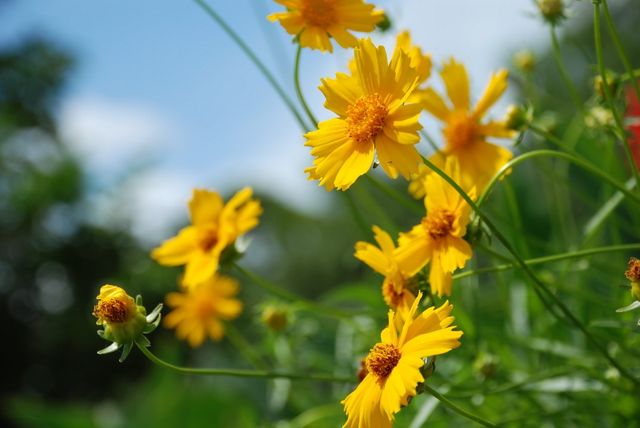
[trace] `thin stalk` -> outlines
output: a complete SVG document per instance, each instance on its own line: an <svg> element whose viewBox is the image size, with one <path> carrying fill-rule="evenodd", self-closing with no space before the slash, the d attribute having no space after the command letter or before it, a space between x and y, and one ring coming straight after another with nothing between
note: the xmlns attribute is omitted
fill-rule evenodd
<svg viewBox="0 0 640 428"><path fill-rule="evenodd" d="M301 58L302 46L298 44L295 60L294 69L294 83L296 92L298 99L311 123L317 128L318 122L313 113L309 107L303 94L300 83L300 62Z"/></svg>
<svg viewBox="0 0 640 428"><path fill-rule="evenodd" d="M478 416L473 414L462 408L431 387L425 382L423 385L424 390L437 399L444 405L449 408L456 413L468 419L487 427L496 427L497 425Z"/></svg>
<svg viewBox="0 0 640 428"><path fill-rule="evenodd" d="M598 254L614 252L622 252L636 250L640 250L640 244L628 244L624 245L618 245L602 247L598 247L585 250L569 252L524 260L524 263L530 266L577 258ZM453 275L453 279L460 279L481 274L509 270L517 267L516 263L507 263L499 265L469 270Z"/></svg>
<svg viewBox="0 0 640 428"><path fill-rule="evenodd" d="M232 324L227 324L225 327L227 338L238 351L251 365L258 369L266 370L268 366L262 358L254 349L254 348Z"/></svg>
<svg viewBox="0 0 640 428"><path fill-rule="evenodd" d="M293 302L306 309L341 319L349 319L358 313L352 312L348 312L332 307L321 305L282 288L276 285L256 274L246 269L235 263L233 263L233 267L242 274L248 278L254 283L270 293L285 300Z"/></svg>
<svg viewBox="0 0 640 428"><path fill-rule="evenodd" d="M264 378L271 379L282 378L294 380L299 380L322 381L340 383L354 383L354 379L350 378L337 377L332 375L324 374L301 374L280 372L264 370L225 369L213 368L195 368L179 366L166 362L154 354L146 347L136 342L137 346L146 357L155 364L161 367L185 374L212 376L222 376L252 378Z"/></svg>
<svg viewBox="0 0 640 428"><path fill-rule="evenodd" d="M554 58L558 67L561 76L564 83L568 90L569 94L576 106L579 111L583 110L583 105L581 101L577 91L568 73L561 54L560 47L554 25L550 25L550 32L552 44Z"/></svg>
<svg viewBox="0 0 640 428"><path fill-rule="evenodd" d="M620 132L619 138L622 140L628 164L637 182L640 182L640 175L638 170L635 165L628 139L626 137L626 133L625 128L619 113L616 107L607 81L606 72L603 56L600 17L600 12L599 1L593 1L594 11L594 40L597 60L599 72L602 80L602 86L605 99L614 118L614 120Z"/></svg>
<svg viewBox="0 0 640 428"><path fill-rule="evenodd" d="M632 192L623 184L612 178L605 172L601 170L589 162L573 155L566 153L550 150L536 150L524 154L513 159L505 164L494 176L490 181L481 195L478 200L477 205L481 206L496 183L509 171L515 166L529 159L540 157L554 157L566 160L605 181L638 204L640 204L640 196Z"/></svg>
<svg viewBox="0 0 640 428"><path fill-rule="evenodd" d="M581 157L573 148L569 147L558 137L545 130L534 125L529 123L528 128L534 133L545 139L560 149L578 157Z"/></svg>
<svg viewBox="0 0 640 428"><path fill-rule="evenodd" d="M633 76L635 72L630 62L628 55L627 55L616 28L615 24L612 18L608 7L607 0L602 0L601 3L603 7L604 15L606 23L609 29L610 34L620 58L625 68L627 75ZM634 78L630 80L639 101L640 99L640 85L637 80Z"/></svg>
<svg viewBox="0 0 640 428"><path fill-rule="evenodd" d="M563 302L551 291L543 281L541 281L533 271L517 253L511 244L501 232L488 217L460 186L444 172L439 168L428 160L423 158L426 165L440 176L452 186L476 213L515 260L517 266L521 268L532 281L536 289L542 293L537 293L541 299L543 294L551 300L560 310L564 316L575 327L582 332L587 339L605 358L612 365L625 377L629 379L635 386L640 387L640 380L634 377L631 373L609 354L608 350L594 338L580 320L576 318ZM563 153L558 153L573 159L575 158ZM549 308L550 311L556 316L558 315Z"/></svg>
<svg viewBox="0 0 640 428"><path fill-rule="evenodd" d="M422 137L424 138L434 151L435 153L442 154L441 150L431 136L423 129L419 131Z"/></svg>
<svg viewBox="0 0 640 428"><path fill-rule="evenodd" d="M266 79L288 108L293 115L300 126L307 133L310 129L297 109L292 101L270 71L245 42L240 37L212 7L203 0L194 0L221 28L243 52L252 62Z"/></svg>
<svg viewBox="0 0 640 428"><path fill-rule="evenodd" d="M367 222L362 215L357 205L354 200L353 195L348 191L343 191L341 192L345 199L346 203L353 218L358 227L364 236L371 236L371 230Z"/></svg>
<svg viewBox="0 0 640 428"><path fill-rule="evenodd" d="M365 177L372 185L405 207L409 209L415 213L420 215L424 215L424 209L420 204L415 201L411 199L405 194L398 192L396 189L384 182L382 182L376 178L372 176L371 170Z"/></svg>

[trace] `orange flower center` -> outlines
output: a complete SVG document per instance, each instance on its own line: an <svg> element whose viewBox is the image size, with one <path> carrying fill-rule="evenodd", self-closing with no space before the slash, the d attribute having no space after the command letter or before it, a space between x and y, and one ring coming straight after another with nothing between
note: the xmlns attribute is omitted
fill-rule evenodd
<svg viewBox="0 0 640 428"><path fill-rule="evenodd" d="M382 287L382 291L383 297L388 306L395 308L402 302L403 292L404 294L404 288L401 288L401 291L398 292L396 289L396 285L391 281L384 281Z"/></svg>
<svg viewBox="0 0 640 428"><path fill-rule="evenodd" d="M204 320L211 318L215 313L215 308L213 302L207 299L200 298L195 304L195 313L197 314L197 318Z"/></svg>
<svg viewBox="0 0 640 428"><path fill-rule="evenodd" d="M360 98L354 103L348 106L347 111L348 136L358 144L362 144L370 142L381 132L385 124L385 120L388 114L388 109L382 98L379 94L375 94L364 96Z"/></svg>
<svg viewBox="0 0 640 428"><path fill-rule="evenodd" d="M335 0L303 0L300 8L300 12L305 23L310 26L326 28L336 23L336 15Z"/></svg>
<svg viewBox="0 0 640 428"><path fill-rule="evenodd" d="M112 323L122 323L128 320L129 314L127 308L127 304L121 300L113 298L99 301L95 307L92 314L100 320Z"/></svg>
<svg viewBox="0 0 640 428"><path fill-rule="evenodd" d="M199 244L202 249L207 252L213 248L217 244L218 240L217 228L205 228L200 230L199 237Z"/></svg>
<svg viewBox="0 0 640 428"><path fill-rule="evenodd" d="M426 218L424 218L422 222L423 226L432 239L439 239L449 235L452 229L455 218L454 214L445 209L436 209L429 212Z"/></svg>
<svg viewBox="0 0 640 428"><path fill-rule="evenodd" d="M474 117L469 115L466 111L453 111L447 121L447 123L443 131L447 144L446 149L449 151L462 147L472 142L476 139L478 131L477 128L477 123Z"/></svg>
<svg viewBox="0 0 640 428"><path fill-rule="evenodd" d="M625 273L626 278L630 281L635 282L640 282L640 259L633 257L628 261L628 268Z"/></svg>
<svg viewBox="0 0 640 428"><path fill-rule="evenodd" d="M368 371L375 374L381 378L386 378L398 363L401 357L401 353L394 345L386 343L378 343L371 349L369 354L366 358L365 363Z"/></svg>

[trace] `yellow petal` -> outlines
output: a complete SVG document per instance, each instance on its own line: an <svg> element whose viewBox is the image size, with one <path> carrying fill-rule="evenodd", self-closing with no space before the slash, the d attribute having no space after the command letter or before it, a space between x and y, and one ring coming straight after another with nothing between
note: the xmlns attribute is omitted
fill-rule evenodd
<svg viewBox="0 0 640 428"><path fill-rule="evenodd" d="M397 178L398 174L402 175L404 178L409 179L410 175L418 171L418 167L422 160L416 149L413 145L398 144L384 135L378 135L376 142L376 146L380 165L390 178Z"/></svg>
<svg viewBox="0 0 640 428"><path fill-rule="evenodd" d="M218 193L202 189L194 189L192 197L189 203L189 208L192 224L196 226L208 223L216 222L220 213L224 203L221 197Z"/></svg>
<svg viewBox="0 0 640 428"><path fill-rule="evenodd" d="M455 109L468 111L470 107L470 86L466 68L462 63L458 63L455 59L451 58L448 62L443 65L443 68L440 74L445 84L446 90L449 97L452 102Z"/></svg>
<svg viewBox="0 0 640 428"><path fill-rule="evenodd" d="M197 229L191 226L181 229L178 235L166 241L160 246L153 250L151 254L152 258L162 265L173 266L181 265L187 263L194 253L199 251Z"/></svg>
<svg viewBox="0 0 640 428"><path fill-rule="evenodd" d="M492 75L481 97L478 101L474 109L474 114L476 118L481 118L492 105L500 98L507 88L508 84L508 70L502 69Z"/></svg>
<svg viewBox="0 0 640 428"><path fill-rule="evenodd" d="M431 88L427 88L419 92L422 107L430 113L435 117L444 122L446 121L450 113L450 109L440 95L436 91Z"/></svg>
<svg viewBox="0 0 640 428"><path fill-rule="evenodd" d="M186 265L185 273L183 279L183 285L187 287L194 287L212 277L217 269L219 260L217 256L209 253L205 253L200 251L193 254Z"/></svg>

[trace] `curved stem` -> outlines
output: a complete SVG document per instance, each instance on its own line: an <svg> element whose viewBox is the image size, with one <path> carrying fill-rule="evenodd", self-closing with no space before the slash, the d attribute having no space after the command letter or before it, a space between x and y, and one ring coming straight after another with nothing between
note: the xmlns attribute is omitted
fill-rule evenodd
<svg viewBox="0 0 640 428"><path fill-rule="evenodd" d="M491 427L496 427L497 425L465 410L432 388L425 382L423 385L424 390L437 399L444 405L449 408L453 411L464 417L480 424L484 426Z"/></svg>
<svg viewBox="0 0 640 428"><path fill-rule="evenodd" d="M583 105L581 101L577 91L566 69L562 56L557 36L554 25L550 25L550 30L553 52L554 58L558 67L561 76L564 83L568 90L569 94L576 106L579 111L583 110Z"/></svg>
<svg viewBox="0 0 640 428"><path fill-rule="evenodd" d="M253 378L265 378L269 379L282 378L294 380L302 380L321 381L341 383L354 383L354 379L350 378L345 378L322 374L303 374L287 373L263 370L222 369L214 368L195 368L179 366L174 365L163 360L154 354L146 347L136 342L137 346L146 357L155 364L161 367L185 374L212 376L223 376Z"/></svg>
<svg viewBox="0 0 640 428"><path fill-rule="evenodd" d="M524 260L525 264L529 266L576 258L598 254L613 252L621 252L635 250L640 250L640 244L627 244L625 245L619 245L593 248L586 250L569 252ZM459 279L485 273L495 272L508 270L517 267L513 262L484 268L480 268L466 271L453 275L453 279Z"/></svg>
<svg viewBox="0 0 640 428"><path fill-rule="evenodd" d="M580 156L574 149L569 147L558 137L543 129L536 126L537 125L529 124L528 127L532 132L536 134L550 142L560 149L569 153L575 156L580 157Z"/></svg>
<svg viewBox="0 0 640 428"><path fill-rule="evenodd" d="M490 181L482 194L478 200L477 205L481 206L496 183L512 168L516 165L532 158L541 157L554 157L566 160L597 176L610 184L626 196L630 198L640 205L640 197L636 194L630 191L624 184L620 183L587 161L567 153L550 150L536 150L524 154L509 161L498 171Z"/></svg>
<svg viewBox="0 0 640 428"><path fill-rule="evenodd" d="M300 63L302 47L299 43L298 45L295 59L294 70L294 83L297 96L307 116L313 125L317 128L318 122L312 112L308 105L304 96L301 89L299 76L300 70Z"/></svg>
<svg viewBox="0 0 640 428"><path fill-rule="evenodd" d="M291 112L302 129L308 132L309 128L293 103L284 90L277 81L273 75L264 64L244 41L240 37L222 18L214 9L203 0L194 0L221 28L228 35L253 63L267 80Z"/></svg>
<svg viewBox="0 0 640 428"><path fill-rule="evenodd" d="M640 380L634 377L631 373L609 354L608 350L596 340L578 318L577 319L568 308L547 286L543 281L541 281L533 271L517 253L511 244L500 231L480 208L456 182L438 167L426 159L423 159L426 165L440 176L452 186L469 205L478 216L486 225L505 248L513 257L517 266L521 268L532 281L535 286L541 293L537 293L542 300L542 294L549 298L572 325L582 332L587 339L605 358L612 365L625 377L632 381L636 386L640 386ZM551 313L561 319L556 313L549 308ZM570 158L576 159L563 153L557 153Z"/></svg>
<svg viewBox="0 0 640 428"><path fill-rule="evenodd" d="M640 182L640 178L638 169L635 164L630 147L628 138L626 138L626 133L625 128L619 113L616 107L608 84L602 49L602 43L600 19L600 12L599 1L593 1L594 13L594 40L597 60L599 72L602 80L602 87L605 99L613 116L620 133L619 137L622 141L628 163L636 182Z"/></svg>
<svg viewBox="0 0 640 428"><path fill-rule="evenodd" d="M603 7L604 15L610 34L620 58L628 76L634 76L635 71L633 68L627 55L618 33L614 22L612 18L608 7L607 0L602 0L601 3ZM639 101L640 99L640 85L636 78L631 78L631 84L634 90Z"/></svg>

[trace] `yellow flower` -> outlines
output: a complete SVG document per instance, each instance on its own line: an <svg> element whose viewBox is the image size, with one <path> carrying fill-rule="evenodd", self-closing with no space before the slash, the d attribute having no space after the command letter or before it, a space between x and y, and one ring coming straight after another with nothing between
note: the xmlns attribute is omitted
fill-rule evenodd
<svg viewBox="0 0 640 428"><path fill-rule="evenodd" d="M409 98L409 102L413 103L414 102L419 103L422 97L423 90L419 86L429 78L431 74L432 64L431 55L422 53L421 49L412 43L411 37L409 31L404 31L399 33L396 39L396 49L400 49L408 55L410 59L410 66L416 69L418 76L418 86L411 97Z"/></svg>
<svg viewBox="0 0 640 428"><path fill-rule="evenodd" d="M101 287L99 295L96 297L98 301L93 310L93 314L97 319L96 324L104 326L104 332L102 336L106 339L121 345L132 341L141 334L147 323L146 318L146 312L143 307L137 305L134 299L126 293L124 289L114 285L106 284Z"/></svg>
<svg viewBox="0 0 640 428"><path fill-rule="evenodd" d="M402 274L398 266L395 256L395 245L390 235L377 226L373 226L374 237L380 247L361 241L356 243L355 248L355 257L365 263L378 273L382 274L385 278L382 285L382 291L383 297L387 305L401 313L407 312L416 298L410 290L409 278Z"/></svg>
<svg viewBox="0 0 640 428"><path fill-rule="evenodd" d="M437 174L432 173L427 176L425 185L426 195L424 201L427 214L422 220L420 225L414 226L410 232L400 235L396 258L401 269L405 275L413 276L431 260L429 280L432 291L439 296L451 294L451 273L457 268L462 268L467 260L472 256L472 250L468 243L463 239L470 216L471 209L453 187ZM455 182L460 183L460 174L455 159L449 159L446 164L444 170ZM471 198L475 198L475 187L467 192Z"/></svg>
<svg viewBox="0 0 640 428"><path fill-rule="evenodd" d="M374 6L366 3L362 0L274 0L278 3L286 7L287 11L274 13L267 17L272 22L278 20L288 33L295 36L299 35L299 42L301 46L319 50L333 52L333 47L330 41L330 37L334 38L341 47L348 48L356 45L357 39L348 31L370 32L374 30L376 24L383 20L384 13L380 10L374 10Z"/></svg>
<svg viewBox="0 0 640 428"><path fill-rule="evenodd" d="M173 238L166 241L152 252L152 257L160 264L170 266L186 265L185 273L183 279L183 286L192 287L212 277L217 270L221 253L240 236L255 227L258 223L258 218L263 211L258 200L252 199L252 189L247 187L234 195L225 205L219 193L201 189L194 189L192 198L189 204L192 225L184 228Z"/></svg>
<svg viewBox="0 0 640 428"><path fill-rule="evenodd" d="M425 189L426 177L431 173L431 169L424 164L420 164L417 172L411 175L411 177L408 188L410 195L416 199L420 199L424 198L425 194Z"/></svg>
<svg viewBox="0 0 640 428"><path fill-rule="evenodd" d="M443 135L446 143L441 154L435 154L429 160L441 168L449 156L458 159L463 177L462 184L468 186L475 185L480 191L491 178L513 155L509 150L486 141L486 137L509 138L515 136L515 132L507 128L503 121L495 121L481 122L487 111L501 96L507 88L508 71L501 70L493 74L483 94L472 110L470 104L470 86L466 67L452 59L444 65L441 74L451 106L447 104L439 94L430 87L421 93L423 107L444 124Z"/></svg>
<svg viewBox="0 0 640 428"><path fill-rule="evenodd" d="M461 345L459 340L463 333L451 325L455 319L450 316L452 306L447 302L438 308L431 307L418 314L417 309L423 293L419 293L412 306L406 319L397 316L393 311L389 311L389 325L381 332L381 342L376 344L370 351L365 361L367 374L359 385L342 401L347 418L344 428L380 428L391 427L396 414L402 406L407 405L410 398L416 395L416 386L425 380L420 370L424 364L424 358L443 354Z"/></svg>
<svg viewBox="0 0 640 428"><path fill-rule="evenodd" d="M400 49L396 49L389 64L384 46L375 47L370 39L360 40L354 51L355 67L350 76L339 72L334 79L323 79L320 89L326 97L325 107L336 113L338 117L320 123L318 130L306 134L306 145L312 147L311 154L315 157L313 166L307 169L310 179L318 179L329 191L335 188L346 190L371 167L376 152L381 166L390 177L395 178L400 174L407 178L416 171L421 159L414 145L419 141L418 131L422 128L418 121L421 109L420 104L404 104L418 82L416 70L411 67L409 57Z"/></svg>
<svg viewBox="0 0 640 428"><path fill-rule="evenodd" d="M178 338L188 341L192 347L200 346L207 336L216 341L221 340L224 334L224 327L221 320L231 320L239 316L242 310L242 303L235 298L239 288L238 282L231 278L217 275L184 292L172 292L167 295L166 300L168 306L175 309L165 317L164 325L168 328L175 328Z"/></svg>

